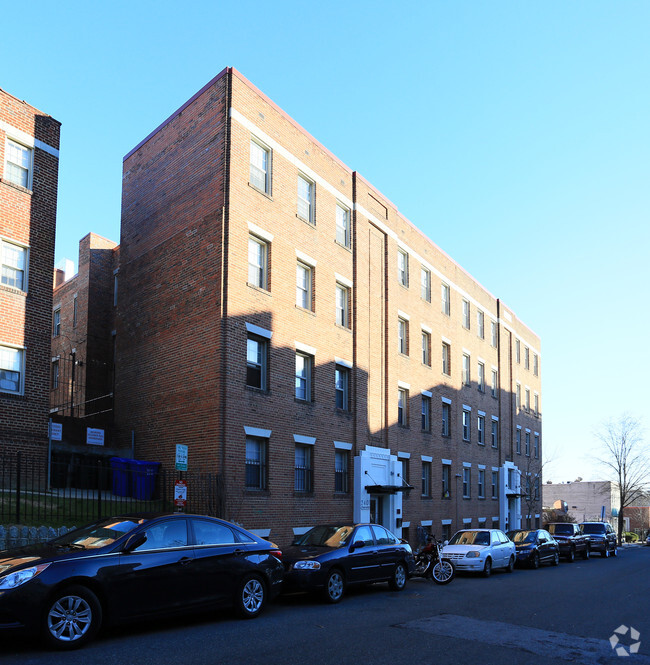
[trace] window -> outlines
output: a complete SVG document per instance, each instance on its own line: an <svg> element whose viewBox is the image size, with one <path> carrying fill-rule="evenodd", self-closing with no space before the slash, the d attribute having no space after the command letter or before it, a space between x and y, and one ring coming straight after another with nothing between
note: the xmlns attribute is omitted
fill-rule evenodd
<svg viewBox="0 0 650 665"><path fill-rule="evenodd" d="M528 370L530 367L530 352L529 347L524 347L524 368Z"/></svg>
<svg viewBox="0 0 650 665"><path fill-rule="evenodd" d="M451 466L448 464L442 464L442 499L450 499L450 486Z"/></svg>
<svg viewBox="0 0 650 665"><path fill-rule="evenodd" d="M485 445L485 416L479 414L478 419L477 436L477 440L479 445Z"/></svg>
<svg viewBox="0 0 650 665"><path fill-rule="evenodd" d="M404 355L408 355L408 321L400 317L398 320L398 352Z"/></svg>
<svg viewBox="0 0 650 665"><path fill-rule="evenodd" d="M516 407L518 410L521 409L521 386L518 382L516 385Z"/></svg>
<svg viewBox="0 0 650 665"><path fill-rule="evenodd" d="M462 302L462 324L465 329L470 329L470 302L464 299Z"/></svg>
<svg viewBox="0 0 650 665"><path fill-rule="evenodd" d="M480 362L478 364L478 375L477 379L478 385L478 389L481 393L485 391L485 367L484 363Z"/></svg>
<svg viewBox="0 0 650 665"><path fill-rule="evenodd" d="M485 499L485 469L478 469L478 499Z"/></svg>
<svg viewBox="0 0 650 665"><path fill-rule="evenodd" d="M247 339L247 369L246 384L247 386L263 390L267 390L268 340L256 336L249 335Z"/></svg>
<svg viewBox="0 0 650 665"><path fill-rule="evenodd" d="M521 454L521 426L517 426L516 433L516 452L517 454Z"/></svg>
<svg viewBox="0 0 650 665"><path fill-rule="evenodd" d="M408 486L410 485L410 459L407 457L403 457L398 460L401 461L402 475L403 482ZM408 498L408 493L405 493L404 498Z"/></svg>
<svg viewBox="0 0 650 665"><path fill-rule="evenodd" d="M1 267L0 282L2 285L18 289L23 291L27 291L27 260L28 250L24 247L8 242L4 240L0 240L1 260Z"/></svg>
<svg viewBox="0 0 650 665"><path fill-rule="evenodd" d="M349 410L349 385L350 371L348 368L341 365L336 365L335 374L336 408L347 411Z"/></svg>
<svg viewBox="0 0 650 665"><path fill-rule="evenodd" d="M303 176L299 174L297 184L297 214L299 217L312 224L315 224L314 207L314 183Z"/></svg>
<svg viewBox="0 0 650 665"><path fill-rule="evenodd" d="M60 308L56 308L53 313L53 337L58 337L61 333L61 313Z"/></svg>
<svg viewBox="0 0 650 665"><path fill-rule="evenodd" d="M427 366L431 365L430 353L431 343L431 337L429 333L425 331L422 331L422 363Z"/></svg>
<svg viewBox="0 0 650 665"><path fill-rule="evenodd" d="M248 284L262 289L269 290L268 269L268 244L262 240L254 236L249 236L248 259Z"/></svg>
<svg viewBox="0 0 650 665"><path fill-rule="evenodd" d="M521 356L520 355L520 340L516 338L515 343L515 359L518 364L520 363Z"/></svg>
<svg viewBox="0 0 650 665"><path fill-rule="evenodd" d="M270 149L255 140L251 140L250 151L250 184L257 189L267 194L271 195L270 168L271 156Z"/></svg>
<svg viewBox="0 0 650 665"><path fill-rule="evenodd" d="M348 453L344 450L335 450L335 492L340 493L348 493Z"/></svg>
<svg viewBox="0 0 650 665"><path fill-rule="evenodd" d="M484 339L484 312L480 310L477 310L477 334L479 338Z"/></svg>
<svg viewBox="0 0 650 665"><path fill-rule="evenodd" d="M303 401L312 401L312 383L313 357L302 353L296 353L295 366L295 399Z"/></svg>
<svg viewBox="0 0 650 665"><path fill-rule="evenodd" d="M246 489L259 490L267 490L267 460L268 440L264 438L250 436L246 438L246 455L245 462L246 466L245 483Z"/></svg>
<svg viewBox="0 0 650 665"><path fill-rule="evenodd" d="M31 180L32 150L25 146L10 139L7 139L6 154L5 180L28 189L30 188Z"/></svg>
<svg viewBox="0 0 650 665"><path fill-rule="evenodd" d="M537 475L534 480L534 496L535 500L540 498L540 489L539 487L540 483L540 479Z"/></svg>
<svg viewBox="0 0 650 665"><path fill-rule="evenodd" d="M530 412L530 390L526 388L525 393L525 408L527 412Z"/></svg>
<svg viewBox="0 0 650 665"><path fill-rule="evenodd" d="M431 397L426 395L422 395L421 414L421 425L422 431L427 432L431 430L430 418L431 410Z"/></svg>
<svg viewBox="0 0 650 665"><path fill-rule="evenodd" d="M431 495L431 462L427 461L422 461L422 496L429 498Z"/></svg>
<svg viewBox="0 0 650 665"><path fill-rule="evenodd" d="M313 492L313 487L312 453L311 446L307 445L296 445L295 450L295 471L294 490L297 492Z"/></svg>
<svg viewBox="0 0 650 665"><path fill-rule="evenodd" d="M493 470L492 473L492 489L491 493L492 499L498 499L498 471Z"/></svg>
<svg viewBox="0 0 650 665"><path fill-rule="evenodd" d="M470 366L471 360L469 355L463 353L463 370L462 381L464 385L470 385L471 377L471 373Z"/></svg>
<svg viewBox="0 0 650 665"><path fill-rule="evenodd" d="M401 388L398 391L398 425L405 427L408 427L408 390Z"/></svg>
<svg viewBox="0 0 650 665"><path fill-rule="evenodd" d="M76 327L77 323L78 315L78 299L76 294L73 298L73 327Z"/></svg>
<svg viewBox="0 0 650 665"><path fill-rule="evenodd" d="M491 372L491 395L496 398L498 393L498 371L493 369Z"/></svg>
<svg viewBox="0 0 650 665"><path fill-rule="evenodd" d="M491 343L492 347L496 348L497 347L498 337L498 333L497 324L495 321L491 321Z"/></svg>
<svg viewBox="0 0 650 665"><path fill-rule="evenodd" d="M431 274L429 270L423 267L421 269L421 298L427 302L431 302Z"/></svg>
<svg viewBox="0 0 650 665"><path fill-rule="evenodd" d="M530 456L530 430L526 430L525 435L525 454L526 456Z"/></svg>
<svg viewBox="0 0 650 665"><path fill-rule="evenodd" d="M450 345L444 342L442 344L442 370L443 374L447 375L451 375L450 358Z"/></svg>
<svg viewBox="0 0 650 665"><path fill-rule="evenodd" d="M56 390L59 386L59 360L57 359L52 361L51 382L51 389Z"/></svg>
<svg viewBox="0 0 650 665"><path fill-rule="evenodd" d="M336 285L336 324L348 329L350 327L349 306L349 288L338 283Z"/></svg>
<svg viewBox="0 0 650 665"><path fill-rule="evenodd" d="M539 368L539 359L537 354L533 354L533 372L535 376L538 376Z"/></svg>
<svg viewBox="0 0 650 665"><path fill-rule="evenodd" d="M443 402L442 407L442 436L447 437L451 436L450 425L450 413L451 405Z"/></svg>
<svg viewBox="0 0 650 665"><path fill-rule="evenodd" d="M443 283L441 285L441 307L442 313L448 316L450 315L450 288L447 284Z"/></svg>
<svg viewBox="0 0 650 665"><path fill-rule="evenodd" d="M534 395L534 412L535 416L539 416L539 396L536 392Z"/></svg>
<svg viewBox="0 0 650 665"><path fill-rule="evenodd" d="M336 208L336 241L340 244L346 247L350 247L351 243L350 222L350 213L348 209L343 207L337 203Z"/></svg>
<svg viewBox="0 0 650 665"><path fill-rule="evenodd" d="M296 272L296 306L308 310L312 310L312 294L313 268L298 261Z"/></svg>
<svg viewBox="0 0 650 665"><path fill-rule="evenodd" d="M408 277L408 254L402 250L398 250L397 257L397 264L398 280L401 285L408 287L409 282Z"/></svg>
<svg viewBox="0 0 650 665"><path fill-rule="evenodd" d="M463 498L469 499L471 496L471 469L468 467L463 467Z"/></svg>
<svg viewBox="0 0 650 665"><path fill-rule="evenodd" d="M539 460L539 447L540 437L538 433L534 433L534 457Z"/></svg>
<svg viewBox="0 0 650 665"><path fill-rule="evenodd" d="M493 417L491 424L491 444L493 448L498 448L498 420Z"/></svg>
<svg viewBox="0 0 650 665"><path fill-rule="evenodd" d="M462 416L463 440L468 442L470 441L471 421L471 413L468 409L463 409Z"/></svg>
<svg viewBox="0 0 650 665"><path fill-rule="evenodd" d="M442 527L442 538L443 542L445 541L449 541L451 537L451 525L449 524L443 524Z"/></svg>

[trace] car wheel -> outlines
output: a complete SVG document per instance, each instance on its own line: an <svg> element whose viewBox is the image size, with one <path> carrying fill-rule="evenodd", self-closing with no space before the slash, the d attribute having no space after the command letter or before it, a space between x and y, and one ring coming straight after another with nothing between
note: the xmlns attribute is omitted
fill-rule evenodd
<svg viewBox="0 0 650 665"><path fill-rule="evenodd" d="M241 617L247 619L253 618L260 614L264 606L266 598L266 590L264 584L260 578L254 575L250 575L244 579L240 586L235 600L236 610Z"/></svg>
<svg viewBox="0 0 650 665"><path fill-rule="evenodd" d="M389 583L390 587L393 591L400 591L404 589L406 585L407 577L406 567L405 567L404 563L400 561L396 565L394 573L392 578Z"/></svg>
<svg viewBox="0 0 650 665"><path fill-rule="evenodd" d="M566 556L566 561L569 563L573 563L575 560L575 550L572 548L570 548Z"/></svg>
<svg viewBox="0 0 650 665"><path fill-rule="evenodd" d="M601 555L603 558L608 558L609 556L609 551L606 546Z"/></svg>
<svg viewBox="0 0 650 665"><path fill-rule="evenodd" d="M540 559L539 554L538 552L534 552L533 557L531 563L531 567L534 569L538 569L540 566Z"/></svg>
<svg viewBox="0 0 650 665"><path fill-rule="evenodd" d="M485 562L483 572L483 576L488 578L491 574L492 570L492 562L491 558L488 557Z"/></svg>
<svg viewBox="0 0 650 665"><path fill-rule="evenodd" d="M452 563L446 560L442 560L435 564L432 572L432 576L435 583L441 585L447 584L452 581L455 571Z"/></svg>
<svg viewBox="0 0 650 665"><path fill-rule="evenodd" d="M83 586L71 586L57 592L47 604L44 615L43 634L46 642L50 645L60 649L72 649L81 647L91 640L99 630L102 620L102 607L96 595L90 590Z"/></svg>
<svg viewBox="0 0 650 665"><path fill-rule="evenodd" d="M505 570L506 570L507 573L511 573L514 571L515 563L515 557L511 556L508 564Z"/></svg>
<svg viewBox="0 0 650 665"><path fill-rule="evenodd" d="M590 557L590 549L588 548L586 548L582 555L582 557L584 560L588 560Z"/></svg>
<svg viewBox="0 0 650 665"><path fill-rule="evenodd" d="M617 557L618 551L617 552L617 547L615 544L614 548L611 553L613 557Z"/></svg>
<svg viewBox="0 0 650 665"><path fill-rule="evenodd" d="M342 599L345 588L345 583L343 575L341 571L337 569L333 569L328 575L326 582L324 591L326 600L331 603L337 603Z"/></svg>
<svg viewBox="0 0 650 665"><path fill-rule="evenodd" d="M553 557L552 564L554 566L558 566L560 562L559 552L555 552Z"/></svg>

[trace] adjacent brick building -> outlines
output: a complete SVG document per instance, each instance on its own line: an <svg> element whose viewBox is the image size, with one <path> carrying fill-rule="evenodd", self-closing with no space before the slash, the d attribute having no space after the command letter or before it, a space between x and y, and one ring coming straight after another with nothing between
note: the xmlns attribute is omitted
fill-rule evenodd
<svg viewBox="0 0 650 665"><path fill-rule="evenodd" d="M285 544L297 533L316 523L337 520L375 520L413 540L420 524L440 536L468 525L513 528L540 520L541 396L540 341L536 334L402 215L394 204L324 147L234 69L227 68L124 157L120 273L117 309L115 407L117 433L124 443L134 439L137 456L173 468L176 443L189 445L189 468L215 471L225 479L225 516Z"/></svg>
<svg viewBox="0 0 650 665"><path fill-rule="evenodd" d="M0 431L0 453L22 451L46 459L48 440L50 345L52 330L52 272L54 260L59 154L60 122L0 89Z"/></svg>

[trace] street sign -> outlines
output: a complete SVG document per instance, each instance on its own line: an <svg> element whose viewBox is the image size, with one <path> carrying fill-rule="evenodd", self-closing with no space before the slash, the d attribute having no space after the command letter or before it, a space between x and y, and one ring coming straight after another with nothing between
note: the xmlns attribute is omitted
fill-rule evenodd
<svg viewBox="0 0 650 665"><path fill-rule="evenodd" d="M187 483L183 480L179 480L175 482L174 497L174 504L178 507L185 507L187 499Z"/></svg>
<svg viewBox="0 0 650 665"><path fill-rule="evenodd" d="M62 423L55 423L50 421L50 436L51 440L56 441L62 441Z"/></svg>
<svg viewBox="0 0 650 665"><path fill-rule="evenodd" d="M87 428L87 445L93 445L104 446L104 430L95 428Z"/></svg>
<svg viewBox="0 0 650 665"><path fill-rule="evenodd" d="M188 467L188 445L178 444L176 446L176 459L175 466L176 470L181 471L187 471Z"/></svg>

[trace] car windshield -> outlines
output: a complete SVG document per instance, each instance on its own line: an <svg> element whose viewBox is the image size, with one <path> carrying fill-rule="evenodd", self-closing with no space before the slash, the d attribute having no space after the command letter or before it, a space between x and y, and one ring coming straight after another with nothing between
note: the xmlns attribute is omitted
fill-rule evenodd
<svg viewBox="0 0 650 665"><path fill-rule="evenodd" d="M321 526L316 526L295 540L293 544L300 545L307 545L337 548L344 544L354 529L352 525L325 525Z"/></svg>
<svg viewBox="0 0 650 665"><path fill-rule="evenodd" d="M516 531L514 532L508 532L508 536L513 542L518 543L531 543L535 542L536 538L536 531Z"/></svg>
<svg viewBox="0 0 650 665"><path fill-rule="evenodd" d="M550 524L548 529L551 534L564 535L572 535L574 532L573 524L567 524Z"/></svg>
<svg viewBox="0 0 650 665"><path fill-rule="evenodd" d="M90 548L100 548L111 544L134 529L145 521L144 519L109 518L72 531L60 537L53 540L52 543L58 546L77 548L83 549Z"/></svg>
<svg viewBox="0 0 650 665"><path fill-rule="evenodd" d="M490 533L485 531L460 531L455 534L449 542L450 545L474 545L489 546L490 542Z"/></svg>
<svg viewBox="0 0 650 665"><path fill-rule="evenodd" d="M582 524L583 531L587 534L601 534L605 533L605 524Z"/></svg>

